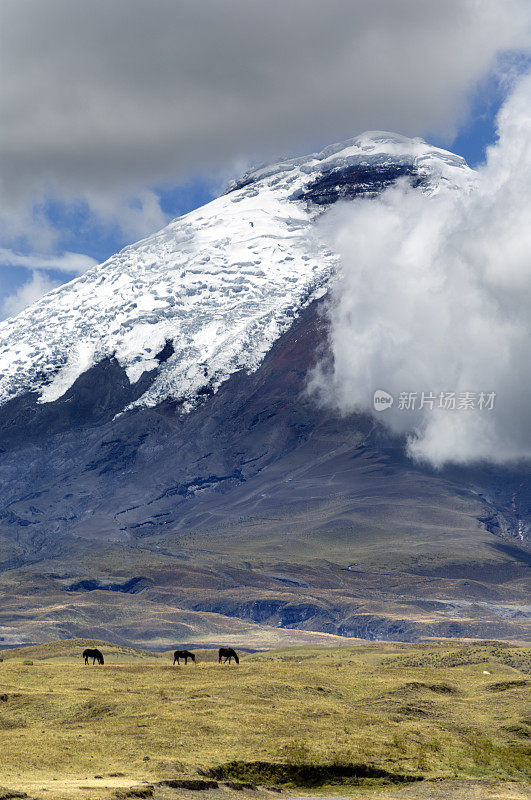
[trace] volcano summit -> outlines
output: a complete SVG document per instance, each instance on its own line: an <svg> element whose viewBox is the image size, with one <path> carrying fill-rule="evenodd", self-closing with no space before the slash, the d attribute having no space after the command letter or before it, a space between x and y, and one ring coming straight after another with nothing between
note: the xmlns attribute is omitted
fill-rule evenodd
<svg viewBox="0 0 531 800"><path fill-rule="evenodd" d="M137 401L137 405L154 406L171 397L192 406L205 389L216 390L232 373L256 370L273 343L308 303L325 293L338 260L315 235L314 224L324 208L338 200L373 196L401 177L428 192L465 188L474 176L462 158L413 140L386 133L366 134L313 155L279 163L248 172L221 197L175 221L156 234L130 246L76 280L52 292L18 316L0 324L0 404L28 392L37 392L40 402L51 402L61 397L84 372L106 358L115 358L134 385L145 372L157 371L150 386Z"/></svg>

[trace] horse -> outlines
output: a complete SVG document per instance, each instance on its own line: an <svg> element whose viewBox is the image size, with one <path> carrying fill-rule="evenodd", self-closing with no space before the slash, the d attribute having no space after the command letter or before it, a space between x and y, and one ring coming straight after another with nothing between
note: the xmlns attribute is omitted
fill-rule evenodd
<svg viewBox="0 0 531 800"><path fill-rule="evenodd" d="M218 663L231 663L231 659L235 660L236 664L239 664L239 658L236 652L233 648L220 648L218 652Z"/></svg>
<svg viewBox="0 0 531 800"><path fill-rule="evenodd" d="M180 659L184 659L185 665L186 665L189 658L195 663L196 659L195 655L189 651L185 650L176 650L174 653L173 665L180 663Z"/></svg>
<svg viewBox="0 0 531 800"><path fill-rule="evenodd" d="M89 648L84 650L82 655L84 659L84 662L87 666L89 662L89 658L93 658L93 665L97 661L99 665L104 665L104 659L103 655L100 650L96 649L91 649Z"/></svg>

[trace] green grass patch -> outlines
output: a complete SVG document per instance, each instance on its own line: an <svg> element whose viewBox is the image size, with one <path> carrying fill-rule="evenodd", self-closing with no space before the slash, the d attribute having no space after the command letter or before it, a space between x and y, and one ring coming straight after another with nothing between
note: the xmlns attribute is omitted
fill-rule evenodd
<svg viewBox="0 0 531 800"><path fill-rule="evenodd" d="M84 641L32 649L33 666L24 666L25 654L12 650L0 670L0 785L19 787L22 782L79 779L95 775L123 775L135 782L155 785L162 780L197 780L201 777L238 782L302 787L399 785L413 779L478 778L522 781L531 778L526 674L513 663L526 664L527 650L484 643L365 644L338 648L299 648L241 655L240 665L219 665L208 652L194 667L172 668L170 657L98 644L105 656L105 666L85 666L80 656Z"/></svg>

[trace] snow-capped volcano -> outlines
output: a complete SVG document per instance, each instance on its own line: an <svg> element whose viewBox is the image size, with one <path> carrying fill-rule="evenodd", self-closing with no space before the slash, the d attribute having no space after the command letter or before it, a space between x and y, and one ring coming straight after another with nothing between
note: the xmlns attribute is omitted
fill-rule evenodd
<svg viewBox="0 0 531 800"><path fill-rule="evenodd" d="M412 462L369 414L347 415L320 404L305 390L328 334L320 300L343 265L324 239L330 204L343 199L363 213L377 209L370 199L400 178L416 188L406 195L465 192L477 179L462 159L420 141L372 132L317 154L254 169L232 183L224 195L134 245L0 325L0 635L8 642L95 636L131 644L190 642L207 633L232 636L240 623L370 638L411 639L446 636L524 638L524 570L528 555L519 545L530 520L529 467L512 470L476 466L437 472Z"/></svg>
<svg viewBox="0 0 531 800"><path fill-rule="evenodd" d="M60 398L85 371L106 358L116 358L133 384L147 371L156 370L155 378L135 403L151 407L170 397L183 401L185 407L192 407L199 392L217 389L224 380L238 370L255 371L275 340L288 329L302 308L324 293L337 266L337 257L318 236L314 223L330 203L343 199L372 196L402 177L425 191L466 190L475 175L462 158L417 140L386 133L367 133L318 153L254 169L232 183L223 196L176 220L157 233L125 249L77 279L52 292L14 318L0 324L0 405L17 396L34 391L43 404Z"/></svg>

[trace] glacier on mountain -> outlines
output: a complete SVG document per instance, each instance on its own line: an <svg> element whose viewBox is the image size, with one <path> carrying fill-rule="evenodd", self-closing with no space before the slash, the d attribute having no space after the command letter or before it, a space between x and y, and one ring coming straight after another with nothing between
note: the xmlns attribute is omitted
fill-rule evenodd
<svg viewBox="0 0 531 800"><path fill-rule="evenodd" d="M466 191L474 181L474 173L462 158L416 139L375 131L329 147L320 153L256 168L230 184L224 195L176 220L157 233L128 247L78 278L49 293L15 317L0 323L0 405L24 393L35 392L43 404L60 398L86 370L106 358L116 358L133 384L147 371L156 370L153 381L135 404L153 407L169 397L181 402L184 410L192 408L201 392L214 391L234 372L256 370L273 343L288 328L304 306L325 293L338 265L338 258L319 237L314 223L329 203L348 198L372 196L398 178L408 179L425 192Z"/></svg>

